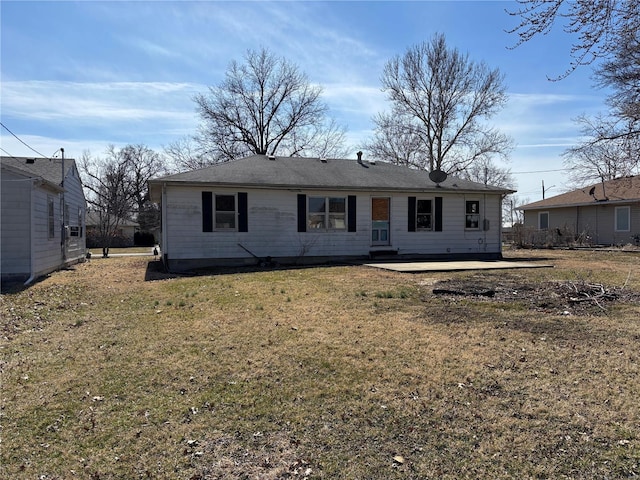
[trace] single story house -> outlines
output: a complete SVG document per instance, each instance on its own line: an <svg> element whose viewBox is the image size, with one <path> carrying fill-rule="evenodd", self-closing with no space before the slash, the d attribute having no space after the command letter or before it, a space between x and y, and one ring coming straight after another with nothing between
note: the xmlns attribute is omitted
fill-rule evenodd
<svg viewBox="0 0 640 480"><path fill-rule="evenodd" d="M101 248L100 240L101 224L104 226L102 232L106 228L104 225L115 225L117 221L118 228L113 234L111 247L127 247L134 246L135 242L135 233L139 231L139 223L128 219L111 216L107 219L100 211L89 210L87 214L86 221L87 234L88 238L87 242L88 248Z"/></svg>
<svg viewBox="0 0 640 480"><path fill-rule="evenodd" d="M640 176L628 176L602 182L518 207L524 214L524 227L534 232L533 237L540 243L554 244L572 242L606 245L638 244L640 240Z"/></svg>
<svg viewBox="0 0 640 480"><path fill-rule="evenodd" d="M1 172L1 275L3 280L24 280L28 283L38 277L71 264L83 261L85 257L85 220L86 204L81 181L75 161L71 159L26 158L4 157L0 158Z"/></svg>
<svg viewBox="0 0 640 480"><path fill-rule="evenodd" d="M302 264L370 258L381 255L430 258L482 258L493 259L501 257L501 200L511 190L493 187L452 177L431 179L429 173L387 163L362 160L360 153L357 160L264 156L256 155L192 171L153 179L148 182L152 201L161 204L161 249L166 267L176 271L208 266L249 264L264 260L293 264Z"/></svg>

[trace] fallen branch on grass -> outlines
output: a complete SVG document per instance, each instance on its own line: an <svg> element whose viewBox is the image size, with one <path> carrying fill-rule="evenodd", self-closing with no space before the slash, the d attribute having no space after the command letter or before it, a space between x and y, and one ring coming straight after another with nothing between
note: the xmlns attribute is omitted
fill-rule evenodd
<svg viewBox="0 0 640 480"><path fill-rule="evenodd" d="M571 304L586 302L591 302L598 306L601 310L606 311L606 308L601 303L601 301L614 301L619 297L618 293L610 289L606 289L603 284L588 284L583 282L580 284L576 284L570 281L566 286L570 287L578 296L571 296L567 298Z"/></svg>

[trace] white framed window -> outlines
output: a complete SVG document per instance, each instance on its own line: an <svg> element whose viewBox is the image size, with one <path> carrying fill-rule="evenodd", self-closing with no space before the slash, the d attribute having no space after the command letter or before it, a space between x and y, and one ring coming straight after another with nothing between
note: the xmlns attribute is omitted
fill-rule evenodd
<svg viewBox="0 0 640 480"><path fill-rule="evenodd" d="M480 211L480 200L466 200L465 203L465 229L479 229Z"/></svg>
<svg viewBox="0 0 640 480"><path fill-rule="evenodd" d="M619 207L615 207L615 231L620 232L630 232L630 206L621 206Z"/></svg>
<svg viewBox="0 0 640 480"><path fill-rule="evenodd" d="M538 215L538 229L541 230L548 230L549 228L549 212L539 212Z"/></svg>
<svg viewBox="0 0 640 480"><path fill-rule="evenodd" d="M313 230L321 229L330 230L346 230L347 226L346 212L347 202L345 197L308 197L307 223L308 229Z"/></svg>
<svg viewBox="0 0 640 480"><path fill-rule="evenodd" d="M416 199L416 229L420 231L429 231L433 229L433 203L431 199Z"/></svg>
<svg viewBox="0 0 640 480"><path fill-rule="evenodd" d="M236 202L235 195L221 195L215 194L215 229L236 229Z"/></svg>

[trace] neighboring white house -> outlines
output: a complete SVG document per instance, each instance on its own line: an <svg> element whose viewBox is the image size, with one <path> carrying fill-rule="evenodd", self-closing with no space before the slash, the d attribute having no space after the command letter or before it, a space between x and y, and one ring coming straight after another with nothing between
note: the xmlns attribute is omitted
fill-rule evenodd
<svg viewBox="0 0 640 480"><path fill-rule="evenodd" d="M431 258L501 258L501 202L503 195L512 191L450 177L438 184L429 179L429 173L385 163L356 160L280 157L255 155L202 169L149 180L151 200L161 204L162 218L161 248L165 265L172 270L186 270L198 267L251 264L260 259L299 264L371 258L378 255Z"/></svg>
<svg viewBox="0 0 640 480"><path fill-rule="evenodd" d="M640 240L640 176L627 176L591 185L519 207L524 213L525 243L554 245L555 244L580 243L611 245L639 244Z"/></svg>
<svg viewBox="0 0 640 480"><path fill-rule="evenodd" d="M82 261L85 257L85 220L86 204L80 177L74 159L64 159L64 183L62 159L1 157L1 259L0 271L3 280L25 280L29 282L38 277L68 265Z"/></svg>

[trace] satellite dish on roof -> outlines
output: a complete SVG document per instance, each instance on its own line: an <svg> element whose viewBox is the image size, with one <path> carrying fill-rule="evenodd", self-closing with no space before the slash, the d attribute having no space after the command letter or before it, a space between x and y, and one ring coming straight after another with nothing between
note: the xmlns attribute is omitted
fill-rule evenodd
<svg viewBox="0 0 640 480"><path fill-rule="evenodd" d="M434 183L439 184L445 181L447 177L447 173L441 170L434 170L429 173L429 177Z"/></svg>

